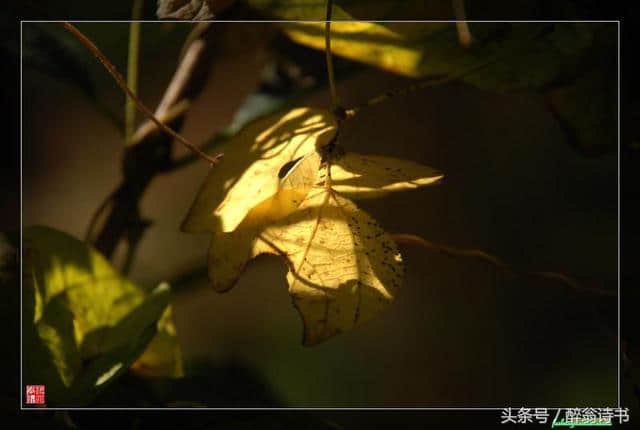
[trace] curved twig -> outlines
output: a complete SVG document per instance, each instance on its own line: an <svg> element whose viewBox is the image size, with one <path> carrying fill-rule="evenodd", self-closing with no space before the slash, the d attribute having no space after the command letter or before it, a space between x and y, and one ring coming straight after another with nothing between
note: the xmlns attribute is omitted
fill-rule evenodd
<svg viewBox="0 0 640 430"><path fill-rule="evenodd" d="M502 59L506 58L515 51L510 49L505 51L499 52L492 56L484 62L456 74L440 76L434 76L428 79L409 86L405 88L389 91L352 108L345 110L345 117L348 118L352 117L362 109L378 104L393 97L410 93L417 90L433 86L457 81L488 66L493 64ZM550 24L545 24L537 31L530 36L532 40L547 32Z"/></svg>
<svg viewBox="0 0 640 430"><path fill-rule="evenodd" d="M579 292L611 297L616 297L615 292L594 288L581 286L576 280L564 274L553 272L522 272L514 269L497 257L483 251L475 249L462 249L436 244L418 236L410 234L392 234L391 236L397 243L411 245L420 246L427 249L436 251L450 256L459 257L468 257L480 259L502 269L520 276L524 276L541 279L548 279L560 281L565 285Z"/></svg>
<svg viewBox="0 0 640 430"><path fill-rule="evenodd" d="M85 235L85 241L89 242L93 242L95 236L94 231L96 227L98 220L102 214L113 201L118 191L118 188L107 195L100 205L95 211L92 215L87 228Z"/></svg>
<svg viewBox="0 0 640 430"><path fill-rule="evenodd" d="M458 74L441 76L435 76L426 80L412 84L407 87L388 91L350 109L346 109L345 113L347 118L353 117L355 115L362 109L376 105L389 99L394 97L408 94L421 89L438 85L454 82L480 70L495 62L495 60L490 60L470 68Z"/></svg>

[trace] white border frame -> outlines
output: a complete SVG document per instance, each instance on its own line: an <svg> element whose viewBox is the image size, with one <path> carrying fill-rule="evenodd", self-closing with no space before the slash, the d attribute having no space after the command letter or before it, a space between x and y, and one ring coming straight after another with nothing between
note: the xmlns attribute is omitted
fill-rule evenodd
<svg viewBox="0 0 640 430"><path fill-rule="evenodd" d="M22 62L23 52L23 23L53 23L66 22L62 20L20 20L20 99L19 103L20 109L19 115L20 119L20 383L19 394L20 410L25 411L60 410L131 410L136 411L159 410L193 411L202 410L227 411L350 411L387 410L401 411L446 410L495 410L500 411L508 407L353 407L276 407L272 408L258 407L240 407L236 408L226 407L183 408L161 407L140 408L134 407L130 408L108 407L97 408L79 407L50 407L38 408L24 407L23 361L22 324L22 316L23 231L23 174L22 170L23 154L23 124L22 83L23 66ZM620 42L621 20L467 20L462 22L478 23L617 23L617 70L618 74L617 91L617 150L618 154L617 201L617 337L618 344L617 359L617 388L618 394L616 407L621 407L621 331L620 322L621 280L620 271L621 261L620 238L620 185L621 179L620 110L620 87L621 75ZM208 20L204 21L184 20L175 23L196 23L201 22L224 23L324 23L328 20ZM377 23L381 22L396 23L456 23L461 20L331 20L331 22L355 22ZM129 23L133 22L148 23L161 23L163 20L75 20L69 22L80 23ZM566 409L561 407L547 407L548 410L557 409Z"/></svg>

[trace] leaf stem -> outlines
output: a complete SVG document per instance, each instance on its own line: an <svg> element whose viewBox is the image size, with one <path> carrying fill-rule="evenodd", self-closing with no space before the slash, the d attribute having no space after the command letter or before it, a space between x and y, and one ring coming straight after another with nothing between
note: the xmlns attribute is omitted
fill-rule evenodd
<svg viewBox="0 0 640 430"><path fill-rule="evenodd" d="M124 92L133 100L138 108L153 122L161 129L184 145L199 156L207 161L212 165L218 163L223 154L219 154L214 157L209 156L179 134L158 120L154 115L132 91L127 85L124 78L106 56L102 53L98 47L79 30L75 26L68 22L62 22L61 25L72 34L88 49L92 52L94 56L98 59L111 75Z"/></svg>
<svg viewBox="0 0 640 430"><path fill-rule="evenodd" d="M132 22L130 23L129 34L128 59L127 68L127 85L135 95L137 92L139 56L140 32L140 20L143 3L143 0L134 0L132 10ZM125 105L125 143L128 145L134 132L136 111L135 105L131 98L126 98Z"/></svg>
<svg viewBox="0 0 640 430"><path fill-rule="evenodd" d="M330 32L333 0L327 0L327 9L325 25L325 48L327 68L328 78L330 90L332 111L336 112L339 105L335 82L334 71L331 48L331 41Z"/></svg>
<svg viewBox="0 0 640 430"><path fill-rule="evenodd" d="M564 274L553 272L520 272L512 268L500 259L495 256L483 251L474 249L460 249L443 245L436 244L418 236L410 234L391 234L393 240L400 244L420 246L427 249L436 251L449 256L478 258L499 268L518 275L541 279L548 279L560 281L567 286L579 292L611 297L616 295L615 292L595 288L583 287L574 279Z"/></svg>

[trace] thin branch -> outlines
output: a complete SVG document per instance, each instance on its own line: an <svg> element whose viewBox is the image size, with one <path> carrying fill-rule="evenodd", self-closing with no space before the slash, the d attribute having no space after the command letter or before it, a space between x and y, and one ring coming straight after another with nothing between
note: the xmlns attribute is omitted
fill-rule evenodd
<svg viewBox="0 0 640 430"><path fill-rule="evenodd" d="M95 236L94 232L99 219L102 214L108 207L113 201L117 193L117 190L114 191L107 195L107 196L93 214L89 222L85 235L85 241L90 242L94 240Z"/></svg>
<svg viewBox="0 0 640 430"><path fill-rule="evenodd" d="M327 9L325 27L325 48L328 78L330 88L332 111L336 112L339 105L335 82L334 71L331 48L331 41L330 32L333 0L327 0Z"/></svg>
<svg viewBox="0 0 640 430"><path fill-rule="evenodd" d="M132 10L132 21L130 24L128 53L127 74L127 85L135 95L137 92L139 56L140 32L141 25L139 21L142 12L143 0L134 0ZM126 98L125 105L125 143L129 144L132 134L133 136L135 125L135 106L131 98Z"/></svg>
<svg viewBox="0 0 640 430"><path fill-rule="evenodd" d="M69 22L62 22L62 26L76 37L86 47L90 50L109 72L121 88L135 103L138 108L153 122L161 129L184 145L202 158L206 160L212 165L217 164L221 158L222 154L212 157L203 152L196 146L191 143L170 128L159 121L150 110L142 102L127 86L123 77L116 68L91 40L87 38L84 34Z"/></svg>
<svg viewBox="0 0 640 430"><path fill-rule="evenodd" d="M346 117L349 118L355 116L361 109L373 106L395 97L405 95L416 91L422 89L457 81L474 73L486 67L495 61L495 59L477 65L458 74L443 76L438 76L410 85L407 87L388 91L369 100L362 104L346 110Z"/></svg>
<svg viewBox="0 0 640 430"><path fill-rule="evenodd" d="M501 269L508 271L517 275L541 279L554 280L559 281L574 290L583 293L589 293L602 296L615 297L616 293L611 291L581 286L576 280L564 274L553 272L521 272L514 269L497 257L483 251L474 249L463 249L455 248L444 245L436 244L418 236L409 234L392 234L391 236L396 243L418 246L447 255L456 257L475 258L489 263Z"/></svg>
<svg viewBox="0 0 640 430"><path fill-rule="evenodd" d="M198 159L197 157L191 154L187 154L173 161L170 165L163 169L163 173L167 173L176 170L180 169L197 161ZM204 150L214 149L227 141L233 135L229 133L223 130L223 131L217 133L211 138L206 142L202 146Z"/></svg>
<svg viewBox="0 0 640 430"><path fill-rule="evenodd" d="M518 52L510 49L496 53L484 62L472 67L457 74L441 76L434 76L424 81L413 84L408 87L401 89L393 90L375 97L364 103L352 108L345 110L345 117L350 118L357 114L361 109L376 105L382 102L390 99L396 96L403 95L425 88L448 83L456 81L466 77L484 68L497 62L498 60L508 58L509 55ZM546 33L553 24L545 24L540 27L537 32L533 33L530 38L532 40Z"/></svg>

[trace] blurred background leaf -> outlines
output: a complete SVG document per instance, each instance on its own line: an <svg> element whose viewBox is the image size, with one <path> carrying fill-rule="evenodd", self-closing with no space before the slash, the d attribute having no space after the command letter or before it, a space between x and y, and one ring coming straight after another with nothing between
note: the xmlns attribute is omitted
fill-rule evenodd
<svg viewBox="0 0 640 430"><path fill-rule="evenodd" d="M54 405L76 405L89 403L106 384L129 367L134 360L140 356L156 333L156 324L162 329L161 336L175 335L175 330L171 330L170 313L166 313L164 322L158 323L168 306L169 286L163 283L149 292L121 277L102 256L89 246L62 232L46 227L27 227L23 232L24 248L24 273L23 283L24 299L23 328L25 336L26 350L24 379L26 383L47 385L47 401ZM174 348L164 348L174 353L169 357L179 357ZM174 364L173 373L181 370Z"/></svg>
<svg viewBox="0 0 640 430"><path fill-rule="evenodd" d="M468 23L474 41L469 48L460 44L456 27L453 23L433 22L334 22L331 27L331 48L335 54L398 74L415 78L454 77L482 89L493 91L533 91L548 95L549 107L561 124L571 145L583 154L594 155L615 150L617 136L610 131L616 129L616 23L542 22L535 23L477 22ZM337 2L331 18L337 20L355 20L370 16L383 19L412 13L434 19L442 17L454 18L451 1L437 1L425 6L420 2L369 2L343 0ZM248 4L270 17L289 20L323 20L326 15L326 2L310 0L288 2L263 0L248 0ZM289 22L280 24L286 34L295 42L320 50L325 50L324 23Z"/></svg>
<svg viewBox="0 0 640 430"><path fill-rule="evenodd" d="M168 305L157 324L157 333L142 355L132 364L132 370L143 376L152 377L160 377L179 378L184 376L184 372L181 352L178 344L175 326L172 317L171 307Z"/></svg>

